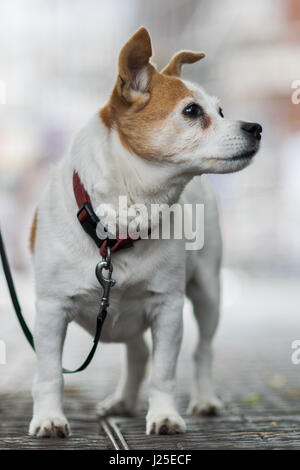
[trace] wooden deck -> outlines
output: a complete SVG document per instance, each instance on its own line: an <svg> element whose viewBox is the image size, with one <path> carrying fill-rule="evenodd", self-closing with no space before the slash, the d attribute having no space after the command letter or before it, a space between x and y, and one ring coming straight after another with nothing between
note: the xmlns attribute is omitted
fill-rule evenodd
<svg viewBox="0 0 300 470"><path fill-rule="evenodd" d="M225 410L222 416L215 418L193 418L185 416L191 374L190 357L196 337L192 318L188 307L185 313L185 335L178 368L178 406L186 419L188 431L185 435L169 436L145 436L145 424L147 381L143 388L141 401L137 416L133 418L113 418L98 422L95 412L96 403L113 390L120 372L119 345L101 345L94 362L87 371L72 377L66 377L65 398L65 411L72 428L72 436L67 439L35 439L26 435L31 413L32 404L29 390L34 363L34 356L19 333L14 330L14 348L10 342L11 332L9 327L4 335L8 345L8 364L0 367L0 372L5 380L0 384L0 449L120 449L141 450L152 449L159 450L226 449L300 449L300 367L291 363L291 344L294 339L300 339L298 282L281 281L279 286L276 282L246 279L241 284L241 291L233 303L226 295L223 307L223 318L216 341L215 375L218 393L225 403ZM68 333L64 363L66 367L74 367L81 361L90 345L90 338L78 328L72 327ZM12 374L6 376L4 372L9 368ZM227 280L224 287L230 288ZM13 318L14 328L18 328ZM17 340L20 348L15 346Z"/></svg>
<svg viewBox="0 0 300 470"><path fill-rule="evenodd" d="M300 407L290 398L283 400L275 393L269 396L269 407L267 401L263 404L241 405L226 410L222 417L214 418L194 418L186 417L188 431L185 435L169 436L145 436L144 431L145 424L143 415L135 418L112 418L102 421L96 419L93 408L94 402L78 394L67 396L65 409L72 426L72 436L67 439L34 439L27 435L27 428L31 415L31 400L29 396L22 393L1 397L0 449L83 449L135 450L156 449L170 450L229 449L300 449Z"/></svg>

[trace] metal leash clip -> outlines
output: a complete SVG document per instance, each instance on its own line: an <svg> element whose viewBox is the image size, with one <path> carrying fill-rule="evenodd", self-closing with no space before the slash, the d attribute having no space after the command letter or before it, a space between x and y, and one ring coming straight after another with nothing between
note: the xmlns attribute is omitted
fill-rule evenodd
<svg viewBox="0 0 300 470"><path fill-rule="evenodd" d="M103 293L100 306L100 311L99 316L109 305L109 299L110 289L117 283L112 277L113 267L111 261L111 254L110 247L107 247L107 256L102 259L96 266L96 276L103 289ZM109 271L107 277L103 275L103 270ZM105 315L106 317L106 312Z"/></svg>

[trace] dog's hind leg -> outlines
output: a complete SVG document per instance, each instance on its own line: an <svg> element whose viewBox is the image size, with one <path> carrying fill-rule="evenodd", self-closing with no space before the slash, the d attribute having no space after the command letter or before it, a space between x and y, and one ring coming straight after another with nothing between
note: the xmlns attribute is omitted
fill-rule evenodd
<svg viewBox="0 0 300 470"><path fill-rule="evenodd" d="M40 437L64 437L70 434L70 430L68 422L64 415L62 406L63 402L62 351L68 320L61 307L60 303L53 300L39 299L37 303L37 313L35 325L34 343L37 355L37 372L35 378L32 392L34 401L34 411L29 430L29 435Z"/></svg>
<svg viewBox="0 0 300 470"><path fill-rule="evenodd" d="M99 416L118 415L130 415L134 414L137 402L139 390L144 377L149 356L148 347L142 335L125 344L126 346L126 364L123 365L121 378L115 393L98 404L97 409Z"/></svg>
<svg viewBox="0 0 300 470"><path fill-rule="evenodd" d="M222 404L215 394L212 378L212 342L218 322L219 316L219 299L220 295L219 276L219 263L209 263L204 259L203 266L199 263L196 268L192 278L187 285L187 295L192 302L199 332L199 338L193 358L194 362L193 380L191 396L188 410L189 414L196 415L218 415L222 408Z"/></svg>

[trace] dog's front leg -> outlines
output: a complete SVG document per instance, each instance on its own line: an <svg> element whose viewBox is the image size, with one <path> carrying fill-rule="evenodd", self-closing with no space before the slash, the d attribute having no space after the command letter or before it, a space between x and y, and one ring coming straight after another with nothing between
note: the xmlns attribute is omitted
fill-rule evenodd
<svg viewBox="0 0 300 470"><path fill-rule="evenodd" d="M146 419L146 430L147 434L172 434L185 432L186 426L183 420L176 409L174 399L175 379L177 360L182 338L183 324L182 316L183 302L183 294L181 297L165 303L161 305L160 311L155 313L153 317L151 328L153 345L152 370L149 401L149 409Z"/></svg>
<svg viewBox="0 0 300 470"><path fill-rule="evenodd" d="M34 339L37 356L37 372L34 381L32 393L34 401L33 414L29 429L29 434L38 437L64 437L70 434L70 430L68 422L64 415L62 406L63 398L62 352L67 324L67 318L62 310L60 305L51 301L41 300L37 302L37 313Z"/></svg>

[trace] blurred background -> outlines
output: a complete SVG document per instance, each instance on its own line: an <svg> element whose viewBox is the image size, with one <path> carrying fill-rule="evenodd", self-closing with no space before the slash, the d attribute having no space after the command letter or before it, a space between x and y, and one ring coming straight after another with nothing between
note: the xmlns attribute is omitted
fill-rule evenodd
<svg viewBox="0 0 300 470"><path fill-rule="evenodd" d="M196 66L184 68L184 76L201 84L211 93L220 96L225 115L232 118L262 123L264 130L261 151L253 165L243 173L213 177L220 196L225 247L225 265L269 271L300 272L299 212L300 132L300 105L292 104L291 98L293 81L300 78L300 2L296 0L254 0L247 2L232 0L219 1L181 0L148 1L134 0L26 0L0 0L0 79L6 90L6 103L0 105L0 215L13 263L21 269L29 262L27 236L33 211L49 172L49 167L67 151L72 135L106 100L116 78L118 53L123 44L140 25L146 25L152 35L154 50L154 61L160 69L167 63L173 53L182 48L205 51L208 57Z"/></svg>
<svg viewBox="0 0 300 470"><path fill-rule="evenodd" d="M52 166L67 151L73 134L106 100L116 79L118 54L122 46L138 27L145 25L153 36L154 62L160 69L168 62L173 53L180 49L200 50L206 52L206 59L197 65L184 67L184 76L201 84L211 93L220 97L225 117L261 123L264 129L261 149L253 164L241 173L213 176L213 181L219 196L224 244L223 297L223 310L235 318L242 314L265 320L266 327L276 317L279 323L291 312L295 321L300 312L300 239L299 235L300 213L300 104L292 104L293 81L300 80L300 2L296 0L253 0L246 2L235 0L151 0L0 0L0 220L25 314L32 326L33 310L33 280L28 247L29 230L34 211ZM9 369L12 373L15 366L25 381L27 373L13 348L9 350L12 334L17 329L1 271L0 302L0 338L5 339L10 356ZM290 345L288 336L285 355L288 363ZM25 343L20 333L20 352ZM296 328L290 340L298 338ZM86 348L91 344L88 337Z"/></svg>

